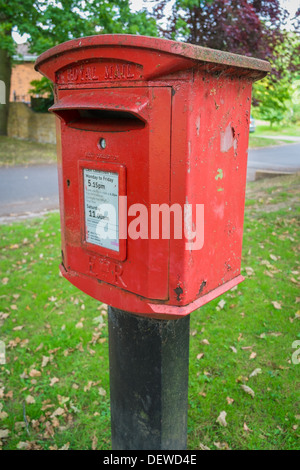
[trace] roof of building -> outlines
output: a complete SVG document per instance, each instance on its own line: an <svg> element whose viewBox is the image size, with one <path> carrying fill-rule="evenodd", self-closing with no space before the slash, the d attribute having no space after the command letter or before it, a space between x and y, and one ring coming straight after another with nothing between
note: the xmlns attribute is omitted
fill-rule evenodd
<svg viewBox="0 0 300 470"><path fill-rule="evenodd" d="M29 44L27 43L17 44L16 54L13 57L14 60L24 62L33 62L36 60L37 56L37 54L32 54L34 53L29 52Z"/></svg>

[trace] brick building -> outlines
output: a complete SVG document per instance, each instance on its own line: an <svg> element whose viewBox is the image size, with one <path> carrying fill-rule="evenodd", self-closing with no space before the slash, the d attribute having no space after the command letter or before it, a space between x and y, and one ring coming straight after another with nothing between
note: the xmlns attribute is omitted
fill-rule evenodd
<svg viewBox="0 0 300 470"><path fill-rule="evenodd" d="M28 44L19 44L17 47L17 53L14 57L14 64L12 70L11 78L10 101L17 101L24 102L30 104L29 90L31 87L30 83L32 80L41 79L41 75L34 70L34 63L36 59L37 55L32 54L28 52Z"/></svg>

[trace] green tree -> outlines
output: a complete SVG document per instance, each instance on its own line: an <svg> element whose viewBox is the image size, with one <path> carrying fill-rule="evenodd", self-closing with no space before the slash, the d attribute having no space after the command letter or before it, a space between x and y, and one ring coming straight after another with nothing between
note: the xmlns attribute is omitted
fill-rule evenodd
<svg viewBox="0 0 300 470"><path fill-rule="evenodd" d="M298 33L288 33L284 41L275 48L274 55L270 61L272 65L272 72L262 80L254 84L253 93L253 112L254 116L270 122L270 125L284 121L286 118L295 120L299 111L299 103L297 102L299 93L300 67L300 41Z"/></svg>
<svg viewBox="0 0 300 470"><path fill-rule="evenodd" d="M5 135L7 131L7 122L11 72L12 66L12 58L16 50L16 45L12 37L12 32L17 32L21 34L27 33L29 37L28 41L32 52L40 53L57 44L75 38L95 34L114 33L144 34L153 36L157 35L156 23L154 19L149 17L146 10L134 13L130 9L130 0L118 0L114 1L104 0L20 0L0 0L0 80L6 84L6 105L0 105L0 134Z"/></svg>

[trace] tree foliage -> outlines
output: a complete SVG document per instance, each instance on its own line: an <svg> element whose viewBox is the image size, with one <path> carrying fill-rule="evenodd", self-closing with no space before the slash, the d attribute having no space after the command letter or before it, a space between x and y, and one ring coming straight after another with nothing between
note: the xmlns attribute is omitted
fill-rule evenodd
<svg viewBox="0 0 300 470"><path fill-rule="evenodd" d="M282 41L282 33L280 26L284 23L288 13L281 8L279 0L176 0L173 6L171 15L166 28L161 27L161 33L166 37L183 40L195 44L216 49L247 55L251 55L259 58L266 59L272 57L274 48ZM155 15L160 20L165 14L168 0L160 0L154 9Z"/></svg>
<svg viewBox="0 0 300 470"><path fill-rule="evenodd" d="M167 22L161 23L160 32L165 37L180 40L207 47L269 60L272 66L272 72L263 80L255 84L253 104L259 108L259 117L272 122L281 121L293 105L293 98L295 91L292 86L299 77L300 61L300 47L299 36L296 32L291 34L283 29L288 15L287 11L281 8L279 0L175 0ZM154 14L159 22L165 17L169 0L158 0L154 9ZM294 18L294 29L299 32L300 24L300 7ZM298 112L296 108L289 115L295 117Z"/></svg>
<svg viewBox="0 0 300 470"><path fill-rule="evenodd" d="M0 48L7 50L11 55L14 51L15 45L11 35L13 30L22 34L26 33L30 35L28 40L32 51L40 53L57 44L75 38L95 34L112 33L120 33L157 35L155 19L149 17L146 10L134 13L130 10L130 0L116 0L112 2L107 0L62 0L58 1L52 0L9 0L0 0Z"/></svg>
<svg viewBox="0 0 300 470"><path fill-rule="evenodd" d="M16 50L16 45L12 37L12 32L17 32L22 35L26 33L29 37L30 50L39 54L53 46L71 39L94 34L115 33L143 34L153 36L157 35L156 23L154 18L150 18L146 10L134 13L130 9L130 0L124 0L8 0L0 0L0 79L6 84L6 103L9 99L11 67L12 67L12 58ZM0 109L0 134L6 134L8 106L2 105Z"/></svg>
<svg viewBox="0 0 300 470"><path fill-rule="evenodd" d="M269 121L271 125L284 121L286 119L296 122L299 118L300 105L299 98L300 68L300 43L299 36L295 33L289 33L286 37L283 43L279 45L275 48L273 57L271 61L273 71L262 80L254 84L253 94L254 114L260 118Z"/></svg>

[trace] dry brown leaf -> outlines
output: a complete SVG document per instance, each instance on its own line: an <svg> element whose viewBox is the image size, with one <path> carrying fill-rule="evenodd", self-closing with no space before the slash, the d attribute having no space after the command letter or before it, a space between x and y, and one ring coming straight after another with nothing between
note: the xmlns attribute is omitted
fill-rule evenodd
<svg viewBox="0 0 300 470"><path fill-rule="evenodd" d="M42 359L42 363L41 367L43 368L46 367L50 360L50 357L46 356L43 356Z"/></svg>
<svg viewBox="0 0 300 470"><path fill-rule="evenodd" d="M106 395L106 392L104 388L101 387L98 389L99 395L104 396Z"/></svg>
<svg viewBox="0 0 300 470"><path fill-rule="evenodd" d="M248 394L253 398L255 397L255 393L250 387L243 384L241 384L241 388Z"/></svg>
<svg viewBox="0 0 300 470"><path fill-rule="evenodd" d="M23 329L24 328L23 324L22 326L18 326L13 328L13 331L19 331Z"/></svg>
<svg viewBox="0 0 300 470"><path fill-rule="evenodd" d="M251 431L245 422L244 423L243 427L244 431L249 432L253 432L252 429Z"/></svg>
<svg viewBox="0 0 300 470"><path fill-rule="evenodd" d="M256 352L252 352L249 357L250 360L252 360L256 358L257 354Z"/></svg>
<svg viewBox="0 0 300 470"><path fill-rule="evenodd" d="M226 303L226 301L222 299L221 299L218 304L218 307L221 309L223 309Z"/></svg>
<svg viewBox="0 0 300 470"><path fill-rule="evenodd" d="M65 409L61 407L59 407L51 414L50 418L52 418L52 419L58 416L63 416L61 415L65 414Z"/></svg>
<svg viewBox="0 0 300 470"><path fill-rule="evenodd" d="M94 435L92 439L92 450L96 450L97 448L98 439L94 433Z"/></svg>
<svg viewBox="0 0 300 470"><path fill-rule="evenodd" d="M249 378L251 378L257 376L257 375L262 373L262 370L260 368L256 368L249 376Z"/></svg>
<svg viewBox="0 0 300 470"><path fill-rule="evenodd" d="M29 447L29 443L27 442L20 441L17 445L17 449L20 450L27 450Z"/></svg>
<svg viewBox="0 0 300 470"><path fill-rule="evenodd" d="M35 369L33 369L29 372L29 376L33 378L35 377L39 377L41 376L41 372Z"/></svg>
<svg viewBox="0 0 300 470"><path fill-rule="evenodd" d="M281 305L280 303L276 301L273 301L271 302L275 309L279 310L281 309Z"/></svg>
<svg viewBox="0 0 300 470"><path fill-rule="evenodd" d="M68 443L67 443L57 450L64 451L65 451L69 449L70 445L69 441Z"/></svg>
<svg viewBox="0 0 300 470"><path fill-rule="evenodd" d="M228 426L227 425L226 419L227 413L224 411L222 411L216 421L219 424L224 427Z"/></svg>
<svg viewBox="0 0 300 470"><path fill-rule="evenodd" d="M7 438L10 432L8 429L0 429L0 439L4 439Z"/></svg>
<svg viewBox="0 0 300 470"><path fill-rule="evenodd" d="M209 448L203 444L201 442L199 445L200 450L210 450L210 448Z"/></svg>
<svg viewBox="0 0 300 470"><path fill-rule="evenodd" d="M234 399L233 399L229 397L226 398L228 404L230 405L234 403Z"/></svg>
<svg viewBox="0 0 300 470"><path fill-rule="evenodd" d="M55 378L50 379L50 385L51 387L55 384L59 382L59 379L57 377L53 377Z"/></svg>
<svg viewBox="0 0 300 470"><path fill-rule="evenodd" d="M200 353L197 355L197 359L199 360L203 358L204 357L204 353Z"/></svg>
<svg viewBox="0 0 300 470"><path fill-rule="evenodd" d="M251 276L255 274L253 268L249 267L246 267L245 270L248 276Z"/></svg>
<svg viewBox="0 0 300 470"><path fill-rule="evenodd" d="M228 443L224 442L214 442L214 444L218 449L223 450L230 450Z"/></svg>
<svg viewBox="0 0 300 470"><path fill-rule="evenodd" d="M26 403L29 404L34 404L35 402L35 400L33 396L29 395L25 398Z"/></svg>

